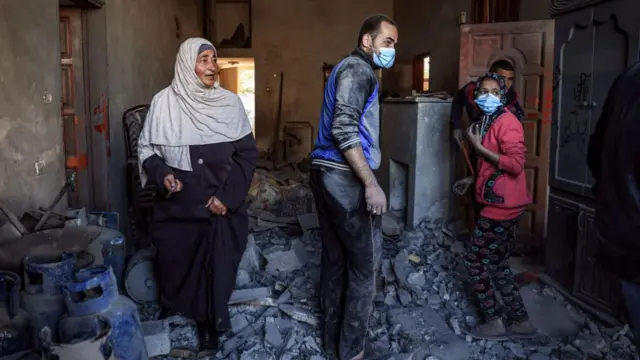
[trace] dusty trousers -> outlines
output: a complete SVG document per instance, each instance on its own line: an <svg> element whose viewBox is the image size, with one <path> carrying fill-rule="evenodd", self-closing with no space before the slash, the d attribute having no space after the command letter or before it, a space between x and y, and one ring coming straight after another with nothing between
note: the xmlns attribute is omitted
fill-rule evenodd
<svg viewBox="0 0 640 360"><path fill-rule="evenodd" d="M338 358L342 360L349 360L360 354L364 350L370 316L376 291L376 273L380 263L382 239L381 224L381 216L371 215L366 209L364 186L352 171L319 166L312 169L310 177L310 184L314 197L319 220L322 243L321 274L320 281L320 302L324 315L324 346L328 359Z"/></svg>

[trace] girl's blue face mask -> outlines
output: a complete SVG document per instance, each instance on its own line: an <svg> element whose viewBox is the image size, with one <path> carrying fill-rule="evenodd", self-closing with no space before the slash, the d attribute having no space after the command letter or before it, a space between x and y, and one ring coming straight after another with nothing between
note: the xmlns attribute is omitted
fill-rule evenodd
<svg viewBox="0 0 640 360"><path fill-rule="evenodd" d="M396 53L395 48L379 48L380 54L378 54L375 50L373 56L374 63L378 66L382 68L388 69L392 67L394 63Z"/></svg>
<svg viewBox="0 0 640 360"><path fill-rule="evenodd" d="M490 115L494 113L498 108L502 106L500 98L492 94L484 94L477 97L475 101L479 107L485 114Z"/></svg>

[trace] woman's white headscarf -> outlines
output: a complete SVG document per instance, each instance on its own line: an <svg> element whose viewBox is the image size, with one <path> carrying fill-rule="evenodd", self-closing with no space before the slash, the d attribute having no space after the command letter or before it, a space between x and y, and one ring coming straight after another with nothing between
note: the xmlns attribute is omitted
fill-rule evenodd
<svg viewBox="0 0 640 360"><path fill-rule="evenodd" d="M142 165L146 159L155 154L163 158L166 164L172 167L186 171L192 171L189 149L189 145L200 145L235 141L244 137L252 131L247 115L240 99L237 95L216 85L212 88L207 88L198 77L195 72L196 63L200 46L205 44L214 46L204 38L190 38L181 44L176 60L174 78L171 85L155 95L151 103L138 143L138 159L142 185L146 184L147 178Z"/></svg>

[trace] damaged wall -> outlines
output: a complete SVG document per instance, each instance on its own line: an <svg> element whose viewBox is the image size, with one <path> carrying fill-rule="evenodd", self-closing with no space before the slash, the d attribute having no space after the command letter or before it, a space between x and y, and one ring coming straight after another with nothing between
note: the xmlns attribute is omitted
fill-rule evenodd
<svg viewBox="0 0 640 360"><path fill-rule="evenodd" d="M282 119L288 122L309 122L316 128L322 101L323 81L322 62L336 63L356 46L358 30L364 18L373 14L382 13L392 16L393 10L393 0L355 0L347 1L331 0L315 1L281 0L276 7L270 0L252 0L252 49L220 49L221 56L230 57L254 57L256 72L256 134L259 148L263 150L269 148L277 136L277 118L279 78L280 71L284 72ZM404 35L400 32L400 42Z"/></svg>
<svg viewBox="0 0 640 360"><path fill-rule="evenodd" d="M0 6L0 201L6 202L13 212L21 215L25 210L49 205L64 182L64 165L62 141L63 129L60 116L61 72L58 28L58 2L35 0L2 0ZM35 161L43 161L45 165L41 175L36 176Z"/></svg>
<svg viewBox="0 0 640 360"><path fill-rule="evenodd" d="M452 94L458 87L458 67L460 36L456 18L460 12L467 12L467 20L471 16L471 2L467 0L437 0L416 2L412 0L394 0L394 16L400 27L400 42L397 47L398 51L398 57L390 80L387 84L387 90L406 95L411 94L413 70L412 63L414 55L428 52L431 56L430 71L430 86L432 90L439 91L445 90ZM521 21L548 19L548 12L549 0L520 0L520 17Z"/></svg>
<svg viewBox="0 0 640 360"><path fill-rule="evenodd" d="M186 38L202 35L201 17L198 0L138 0L133 2L124 0L109 0L106 6L107 28L109 107L111 150L111 157L109 163L109 171L111 210L119 212L122 220L126 218L126 203L125 148L122 121L123 112L134 106L149 103L155 93L169 85L172 79L176 55L179 46ZM126 221L121 220L121 226L126 227Z"/></svg>

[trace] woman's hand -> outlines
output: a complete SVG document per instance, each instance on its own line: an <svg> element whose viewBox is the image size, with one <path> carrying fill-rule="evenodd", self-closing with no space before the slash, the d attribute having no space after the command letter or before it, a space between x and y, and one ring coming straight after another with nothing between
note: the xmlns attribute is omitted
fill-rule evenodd
<svg viewBox="0 0 640 360"><path fill-rule="evenodd" d="M472 124L467 130L467 136L470 142L474 148L479 149L482 147L482 136L478 125L476 124Z"/></svg>
<svg viewBox="0 0 640 360"><path fill-rule="evenodd" d="M164 179L164 185L166 189L167 189L169 193L180 192L182 189L183 185L181 181L177 179L176 178L174 174L168 174Z"/></svg>
<svg viewBox="0 0 640 360"><path fill-rule="evenodd" d="M213 214L222 216L226 215L228 209L227 208L221 201L214 196L212 196L208 201L206 205L206 206Z"/></svg>

